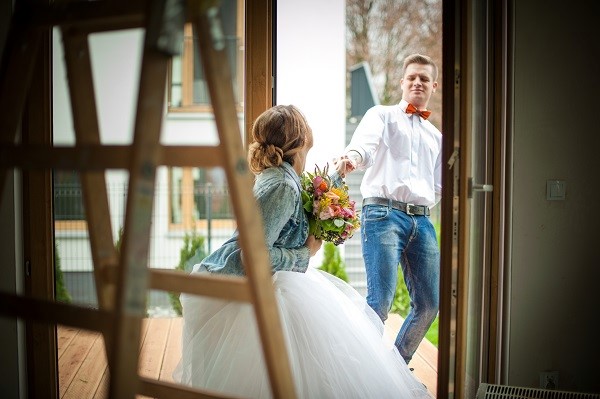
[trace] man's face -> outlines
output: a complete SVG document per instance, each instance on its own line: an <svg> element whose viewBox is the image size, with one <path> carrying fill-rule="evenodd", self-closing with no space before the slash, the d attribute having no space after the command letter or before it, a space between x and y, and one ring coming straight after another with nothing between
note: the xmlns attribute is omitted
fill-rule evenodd
<svg viewBox="0 0 600 399"><path fill-rule="evenodd" d="M414 63L408 65L404 76L401 80L402 98L406 101L412 104L419 109L425 109L433 91L437 88L438 83L433 81L433 66Z"/></svg>

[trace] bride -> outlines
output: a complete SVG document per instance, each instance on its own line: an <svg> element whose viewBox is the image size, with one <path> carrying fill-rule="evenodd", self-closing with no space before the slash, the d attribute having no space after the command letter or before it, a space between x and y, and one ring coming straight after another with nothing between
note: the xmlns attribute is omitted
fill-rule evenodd
<svg viewBox="0 0 600 399"><path fill-rule="evenodd" d="M308 234L308 220L302 205L300 176L305 166L306 156L312 145L312 132L301 112L292 105L279 105L269 109L259 116L252 127L253 140L248 153L249 167L256 175L253 193L262 214L266 242L272 266L274 288L295 387L298 398L431 398L425 387L411 372L394 345L386 344L383 338L383 323L358 292L345 282L325 272L309 267L309 259L321 248L321 241ZM183 311L182 358L174 375L176 381L193 387L214 390L226 394L252 398L272 398L266 366L252 305L186 294L181 294ZM194 267L193 273L219 273L244 275L237 232L228 241Z"/></svg>

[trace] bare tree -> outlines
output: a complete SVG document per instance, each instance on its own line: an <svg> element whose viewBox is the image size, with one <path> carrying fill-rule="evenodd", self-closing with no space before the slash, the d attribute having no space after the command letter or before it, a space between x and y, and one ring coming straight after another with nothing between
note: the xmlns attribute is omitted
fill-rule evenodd
<svg viewBox="0 0 600 399"><path fill-rule="evenodd" d="M363 61L368 63L374 78L374 83L381 104L397 104L401 98L400 80L402 76L402 63L405 57L413 53L430 55L441 69L442 43L442 0L346 0L347 48L347 67L349 68ZM431 119L437 126L441 119L441 95L437 94L432 98L429 108L435 112ZM437 78L441 88L441 74Z"/></svg>

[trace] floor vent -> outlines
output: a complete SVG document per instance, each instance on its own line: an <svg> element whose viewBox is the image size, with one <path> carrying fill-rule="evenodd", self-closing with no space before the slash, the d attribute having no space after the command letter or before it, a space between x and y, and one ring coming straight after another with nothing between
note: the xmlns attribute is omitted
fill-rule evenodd
<svg viewBox="0 0 600 399"><path fill-rule="evenodd" d="M479 387L476 399L600 399L600 394L582 393L553 390L518 387L489 384L482 383Z"/></svg>

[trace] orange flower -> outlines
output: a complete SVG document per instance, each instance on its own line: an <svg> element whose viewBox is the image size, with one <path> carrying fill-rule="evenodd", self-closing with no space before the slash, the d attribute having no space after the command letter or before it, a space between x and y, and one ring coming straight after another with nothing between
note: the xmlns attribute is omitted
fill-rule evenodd
<svg viewBox="0 0 600 399"><path fill-rule="evenodd" d="M301 176L303 206L309 218L309 233L322 240L332 242L338 245L349 239L360 226L359 216L355 208L355 202L349 199L347 186L342 180L342 185L333 187L331 179L328 173L328 165L322 170L317 166L314 173L306 172Z"/></svg>

